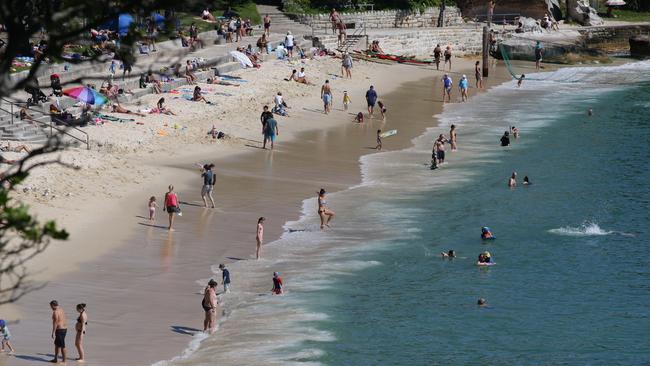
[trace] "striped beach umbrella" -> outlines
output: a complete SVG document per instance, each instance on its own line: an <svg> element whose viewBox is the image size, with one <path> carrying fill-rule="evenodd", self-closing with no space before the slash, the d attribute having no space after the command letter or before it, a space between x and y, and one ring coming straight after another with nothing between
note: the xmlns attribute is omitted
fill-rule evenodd
<svg viewBox="0 0 650 366"><path fill-rule="evenodd" d="M83 102L87 104L96 105L101 105L107 103L108 99L103 95L91 88L85 87L76 87L74 88L67 89L63 91L64 95L74 98L79 101Z"/></svg>

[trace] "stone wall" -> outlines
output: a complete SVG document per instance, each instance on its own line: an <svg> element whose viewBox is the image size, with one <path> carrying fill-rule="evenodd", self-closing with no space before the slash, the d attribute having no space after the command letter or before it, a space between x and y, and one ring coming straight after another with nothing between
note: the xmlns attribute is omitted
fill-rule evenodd
<svg viewBox="0 0 650 366"><path fill-rule="evenodd" d="M494 21L498 23L503 17L499 14L518 14L536 19L541 19L547 12L557 18L561 16L559 13L559 2L550 0L497 0L494 11L495 17ZM479 16L485 19L488 10L487 8L488 0L455 0L465 17L472 17ZM554 12L549 10L554 8Z"/></svg>
<svg viewBox="0 0 650 366"><path fill-rule="evenodd" d="M586 27L578 29L582 37L586 47L599 49L608 53L626 53L630 51L629 38L635 35L650 35L650 25L622 25L620 26L602 26Z"/></svg>
<svg viewBox="0 0 650 366"><path fill-rule="evenodd" d="M482 50L482 30L471 28L436 28L438 29L416 30L402 30L398 32L386 32L388 33L375 32L371 35L369 41L378 40L385 53L422 56L425 58L432 58L433 50L438 43L442 46L451 45L453 50L453 54L457 56L481 54ZM336 49L336 36L322 36L318 38L327 48ZM361 42L358 46L354 47L355 50L362 50L365 46L365 42Z"/></svg>
<svg viewBox="0 0 650 366"><path fill-rule="evenodd" d="M367 29L398 28L414 28L437 27L439 15L439 8L435 7L425 9L423 12L418 11L402 10L370 11L346 13L342 13L341 17L344 23L350 28L360 28L363 24ZM327 31L331 30L331 23L329 19L329 14L323 14L311 15L301 14L292 16L293 19L301 23L311 26L316 32L321 31ZM444 22L445 26L449 26L462 24L463 22L460 12L457 8L448 6L445 11L445 18Z"/></svg>

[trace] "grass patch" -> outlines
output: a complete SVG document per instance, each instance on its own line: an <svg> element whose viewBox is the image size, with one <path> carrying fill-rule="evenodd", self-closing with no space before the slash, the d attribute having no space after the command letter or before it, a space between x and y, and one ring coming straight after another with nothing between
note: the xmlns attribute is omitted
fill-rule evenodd
<svg viewBox="0 0 650 366"><path fill-rule="evenodd" d="M607 7L600 7L599 10L599 14L606 20L611 20L631 22L650 22L650 12L642 12L630 10L614 9L613 13L615 16L615 18L607 18L606 15L607 11Z"/></svg>

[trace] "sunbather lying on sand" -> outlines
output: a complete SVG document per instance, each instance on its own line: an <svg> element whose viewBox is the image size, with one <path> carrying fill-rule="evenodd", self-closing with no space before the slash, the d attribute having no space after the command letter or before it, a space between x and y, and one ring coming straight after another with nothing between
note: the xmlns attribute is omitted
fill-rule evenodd
<svg viewBox="0 0 650 366"><path fill-rule="evenodd" d="M141 117L145 117L147 115L136 112L134 112L125 108L124 108L117 104L113 104L112 107L112 112L115 113L120 113L125 114L136 115Z"/></svg>
<svg viewBox="0 0 650 366"><path fill-rule="evenodd" d="M229 83L219 79L219 78L215 76L214 78L208 78L206 82L208 84L213 84L229 86L234 86L238 87L241 85L237 84Z"/></svg>
<svg viewBox="0 0 650 366"><path fill-rule="evenodd" d="M23 151L29 154L31 151L31 149L25 145L19 145L15 147L11 147L11 143L8 142L6 146L0 146L0 151L5 152L14 152L19 153Z"/></svg>

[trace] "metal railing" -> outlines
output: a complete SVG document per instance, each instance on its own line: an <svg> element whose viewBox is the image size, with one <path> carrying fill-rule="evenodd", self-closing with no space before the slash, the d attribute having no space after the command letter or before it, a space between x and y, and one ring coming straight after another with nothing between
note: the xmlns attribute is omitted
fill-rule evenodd
<svg viewBox="0 0 650 366"><path fill-rule="evenodd" d="M88 133L74 126L68 126L65 128L60 128L56 126L54 121L51 118L49 123L39 121L35 119L29 119L27 123L34 123L40 125L45 130L49 129L49 137L46 133L47 138L51 138L54 134L54 130L86 145L86 149L90 150L90 142ZM5 98L0 98L1 101L10 104L10 110L0 107L0 111L10 114L11 118L10 123L13 126L15 117L14 106L20 111L22 108L19 104ZM40 110L39 110L26 107L27 110L47 116ZM74 131L83 135L82 137L75 136L69 131Z"/></svg>
<svg viewBox="0 0 650 366"><path fill-rule="evenodd" d="M366 38L366 47L367 49L368 38L365 25L364 23L355 23L355 28L354 32L350 35L346 37L344 43L339 46L338 50L342 52L348 52L349 48L356 44L360 38ZM357 28L357 25L361 26Z"/></svg>

